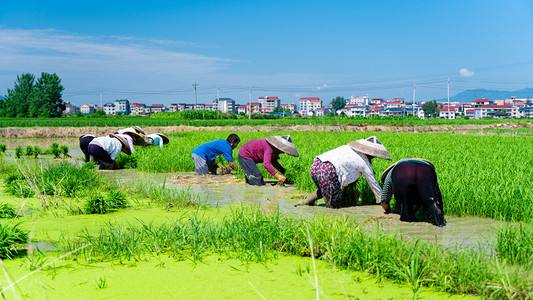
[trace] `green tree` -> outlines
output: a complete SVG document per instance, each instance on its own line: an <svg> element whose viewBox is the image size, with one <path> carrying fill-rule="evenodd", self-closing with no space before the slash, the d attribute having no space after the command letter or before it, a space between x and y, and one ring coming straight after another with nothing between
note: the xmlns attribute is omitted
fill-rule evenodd
<svg viewBox="0 0 533 300"><path fill-rule="evenodd" d="M61 117L64 109L65 111L65 104L62 99L62 92L64 88L61 84L61 80L55 73L51 74L43 72L35 85L30 98L30 103L28 111L28 116L33 117Z"/></svg>
<svg viewBox="0 0 533 300"><path fill-rule="evenodd" d="M13 89L8 89L8 93L5 97L1 110L0 114L4 116L13 117L26 117L27 115L30 102L30 98L34 88L34 82L35 78L33 74L25 73L19 76L18 75Z"/></svg>
<svg viewBox="0 0 533 300"><path fill-rule="evenodd" d="M332 99L331 103L330 103L332 107L333 108L335 113L339 110L344 108L346 105L347 101L342 97L339 96L334 99Z"/></svg>
<svg viewBox="0 0 533 300"><path fill-rule="evenodd" d="M432 100L434 101L429 101L424 103L422 107L423 110L426 117L428 118L432 118L436 116L437 114L437 104L436 100Z"/></svg>

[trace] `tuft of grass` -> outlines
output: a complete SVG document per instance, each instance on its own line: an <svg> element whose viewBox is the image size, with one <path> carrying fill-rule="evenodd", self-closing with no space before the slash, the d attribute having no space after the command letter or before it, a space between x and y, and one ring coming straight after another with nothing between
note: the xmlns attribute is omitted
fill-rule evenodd
<svg viewBox="0 0 533 300"><path fill-rule="evenodd" d="M36 146L34 146L33 149L33 153L35 158L39 158L37 157L42 153L42 149L40 147Z"/></svg>
<svg viewBox="0 0 533 300"><path fill-rule="evenodd" d="M61 150L58 143L52 143L49 150L52 155L54 155L54 158L60 158Z"/></svg>
<svg viewBox="0 0 533 300"><path fill-rule="evenodd" d="M88 214L104 214L108 213L109 209L109 205L106 200L106 197L101 193L96 192L92 194L91 194L87 200L85 206L85 212Z"/></svg>
<svg viewBox="0 0 533 300"><path fill-rule="evenodd" d="M107 193L106 201L110 209L117 209L126 208L128 205L126 198L126 194L124 192L117 190L112 190Z"/></svg>
<svg viewBox="0 0 533 300"><path fill-rule="evenodd" d="M4 219L9 218L13 218L16 216L16 212L12 205L11 205L7 203L3 203L1 204L0 205L0 218Z"/></svg>
<svg viewBox="0 0 533 300"><path fill-rule="evenodd" d="M23 150L22 146L19 146L15 148L15 157L19 159L21 158L23 154Z"/></svg>
<svg viewBox="0 0 533 300"><path fill-rule="evenodd" d="M0 144L0 154L5 154L6 150L7 150L7 146L4 144Z"/></svg>
<svg viewBox="0 0 533 300"><path fill-rule="evenodd" d="M34 154L34 148L31 146L29 144L26 148L25 155L28 156L33 156Z"/></svg>
<svg viewBox="0 0 533 300"><path fill-rule="evenodd" d="M23 255L25 251L20 248L20 244L27 243L28 241L28 233L19 228L20 223L13 224L4 222L0 222L0 258L12 258L17 257Z"/></svg>
<svg viewBox="0 0 533 300"><path fill-rule="evenodd" d="M69 147L65 145L61 145L63 146L60 146L60 151L63 155L64 158L69 157L70 159L70 155L68 154L69 150Z"/></svg>

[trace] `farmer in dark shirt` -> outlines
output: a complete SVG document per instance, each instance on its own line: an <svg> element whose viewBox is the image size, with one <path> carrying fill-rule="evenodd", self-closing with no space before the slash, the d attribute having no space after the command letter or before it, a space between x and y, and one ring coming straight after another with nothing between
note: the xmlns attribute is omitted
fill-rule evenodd
<svg viewBox="0 0 533 300"><path fill-rule="evenodd" d="M410 158L401 160L394 164L384 171L381 177L383 184L383 191L381 197L381 204L386 213L390 213L391 209L389 203L393 194L400 209L400 220L410 222L414 221L414 216L417 210L423 205L426 213L433 224L440 227L445 225L442 197L437 181L437 177L434 166L430 161L422 159Z"/></svg>

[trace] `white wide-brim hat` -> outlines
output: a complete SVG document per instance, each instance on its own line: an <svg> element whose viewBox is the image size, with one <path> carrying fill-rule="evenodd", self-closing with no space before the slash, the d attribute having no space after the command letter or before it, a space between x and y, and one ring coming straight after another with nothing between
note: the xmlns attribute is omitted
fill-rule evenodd
<svg viewBox="0 0 533 300"><path fill-rule="evenodd" d="M283 152L295 157L298 157L299 155L298 151L296 150L295 146L290 137L290 135L285 135L281 136L268 136L265 138L267 142L276 148Z"/></svg>
<svg viewBox="0 0 533 300"><path fill-rule="evenodd" d="M348 143L347 145L353 149L360 152L371 156L380 158L388 160L391 160L390 154L376 136L372 136L367 138L356 140Z"/></svg>

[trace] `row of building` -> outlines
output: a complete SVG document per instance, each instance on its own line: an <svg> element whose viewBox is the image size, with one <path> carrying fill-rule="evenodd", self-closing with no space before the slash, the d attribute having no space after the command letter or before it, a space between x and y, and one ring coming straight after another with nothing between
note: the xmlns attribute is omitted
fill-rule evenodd
<svg viewBox="0 0 533 300"><path fill-rule="evenodd" d="M148 115L161 112L178 112L190 110L203 110L220 111L224 113L247 114L253 113L268 114L276 112L281 112L293 114L296 112L303 116L317 116L340 115L365 117L382 116L404 116L413 115L423 119L426 117L422 108L424 103L406 103L403 98L395 98L390 101L379 98L370 98L366 96L351 96L344 108L336 111L329 105L323 105L323 101L317 97L303 97L299 99L299 111L294 104L282 104L278 97L266 96L257 98L257 102L251 102L244 105L236 104L232 98L217 98L210 104L197 104L175 103L167 107L162 104L147 105L140 103L130 102L124 99L106 103L101 108L93 104L85 104L78 108L71 104L66 104L65 114L74 115L79 111L83 114L91 114L101 109L108 115L122 114L127 115ZM466 117L478 119L490 117L497 118L533 118L533 100L513 98L493 101L486 99L478 99L470 103L461 103L457 102L447 103L437 103L438 117L445 119L454 119L460 117Z"/></svg>

